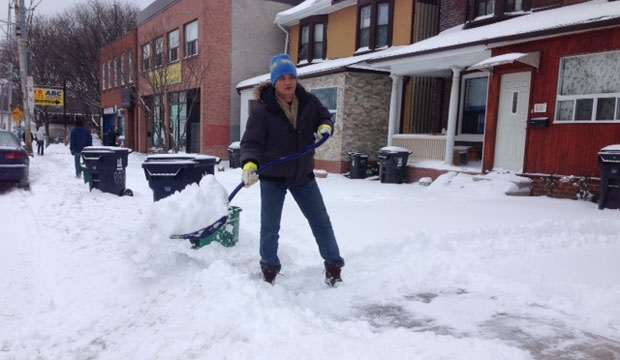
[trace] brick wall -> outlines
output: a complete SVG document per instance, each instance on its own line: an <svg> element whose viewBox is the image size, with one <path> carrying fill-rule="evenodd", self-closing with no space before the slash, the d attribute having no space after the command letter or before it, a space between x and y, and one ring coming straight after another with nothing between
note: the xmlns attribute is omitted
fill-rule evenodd
<svg viewBox="0 0 620 360"><path fill-rule="evenodd" d="M466 17L467 1L461 0L448 0L446 1L441 1L439 31L443 31L458 25L465 23Z"/></svg>
<svg viewBox="0 0 620 360"><path fill-rule="evenodd" d="M600 190L600 178L592 178L568 176L548 175L526 175L533 180L532 187L532 196L547 196L555 198L577 199L581 196L582 198L586 193L590 195L593 201L598 201Z"/></svg>

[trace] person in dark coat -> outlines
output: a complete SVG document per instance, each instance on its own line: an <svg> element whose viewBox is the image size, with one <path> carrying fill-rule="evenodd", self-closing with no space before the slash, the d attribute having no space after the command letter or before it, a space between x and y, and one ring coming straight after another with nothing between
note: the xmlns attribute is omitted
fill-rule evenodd
<svg viewBox="0 0 620 360"><path fill-rule="evenodd" d="M107 141L107 146L115 146L117 145L117 141L118 131L113 127L111 127L108 131L106 135Z"/></svg>
<svg viewBox="0 0 620 360"><path fill-rule="evenodd" d="M75 125L70 134L70 149L71 153L74 157L74 161L76 177L81 177L81 172L82 174L80 163L82 150L88 146L92 146L92 136L89 130L84 127L81 119L76 119Z"/></svg>
<svg viewBox="0 0 620 360"><path fill-rule="evenodd" d="M297 71L290 57L285 54L278 54L270 61L271 83L259 84L255 89L255 95L260 101L249 116L244 134L240 143L240 158L243 169L242 179L247 188L260 180L256 173L260 167L286 156L298 153L314 140L332 132L333 126L331 115L316 96L306 91L297 81ZM329 285L334 286L341 281L341 269L344 265L334 233L333 228L314 174L314 151L294 160L273 167L260 174L261 206L260 251L260 264L264 280L273 284L276 276L281 271L281 264L277 254L282 210L287 190L291 194L309 223L324 262L326 281Z"/></svg>

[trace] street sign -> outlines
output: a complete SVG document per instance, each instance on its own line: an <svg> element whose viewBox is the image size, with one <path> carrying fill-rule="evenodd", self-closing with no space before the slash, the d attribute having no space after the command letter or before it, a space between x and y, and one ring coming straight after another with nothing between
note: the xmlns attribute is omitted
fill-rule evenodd
<svg viewBox="0 0 620 360"><path fill-rule="evenodd" d="M13 117L14 121L21 121L23 116L23 112L19 108L15 108L12 112Z"/></svg>
<svg viewBox="0 0 620 360"><path fill-rule="evenodd" d="M34 88L34 101L35 105L56 106L60 107L64 105L64 91L59 89L47 88Z"/></svg>

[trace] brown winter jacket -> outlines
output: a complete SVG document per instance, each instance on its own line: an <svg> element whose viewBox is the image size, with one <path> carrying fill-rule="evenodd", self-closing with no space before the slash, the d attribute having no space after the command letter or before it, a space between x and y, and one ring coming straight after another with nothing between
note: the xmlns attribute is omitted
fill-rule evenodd
<svg viewBox="0 0 620 360"><path fill-rule="evenodd" d="M261 102L252 110L247 122L246 129L240 143L241 147L240 159L241 163L254 162L260 167L286 156L292 155L300 152L314 140L314 135L320 125L325 124L333 126L330 113L313 94L308 93L298 82L296 92L299 102L297 125L297 129L295 129L276 100L275 89L269 82L258 85L255 89L255 95ZM286 162L267 170L260 175L261 179L284 182L288 184L302 185L314 178L314 150L308 154L297 159Z"/></svg>

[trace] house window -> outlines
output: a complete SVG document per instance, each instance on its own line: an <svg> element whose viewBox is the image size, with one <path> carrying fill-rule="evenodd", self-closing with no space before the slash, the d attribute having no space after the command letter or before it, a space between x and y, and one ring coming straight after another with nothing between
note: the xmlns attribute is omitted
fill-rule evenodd
<svg viewBox="0 0 620 360"><path fill-rule="evenodd" d="M128 81L129 83L133 83L134 79L134 69L133 54L133 50L129 50L128 55Z"/></svg>
<svg viewBox="0 0 620 360"><path fill-rule="evenodd" d="M298 59L301 61L306 61L311 64L314 60L321 59L325 59L326 47L326 31L327 16L316 16L304 20L300 22L301 28L301 32Z"/></svg>
<svg viewBox="0 0 620 360"><path fill-rule="evenodd" d="M112 87L112 62L113 61L109 60L107 62L107 81L108 89L111 89Z"/></svg>
<svg viewBox="0 0 620 360"><path fill-rule="evenodd" d="M481 16L489 15L493 15L495 11L495 0L475 0L475 7L476 17Z"/></svg>
<svg viewBox="0 0 620 360"><path fill-rule="evenodd" d="M126 63L126 57L125 53L122 53L120 59L120 82L123 87L126 83L126 75L127 77L126 71L126 67L125 69Z"/></svg>
<svg viewBox="0 0 620 360"><path fill-rule="evenodd" d="M391 45L392 27L392 23L393 13L392 15L393 4L393 0L360 0L359 4L358 32L357 36L358 42L357 46L358 50L373 50Z"/></svg>
<svg viewBox="0 0 620 360"><path fill-rule="evenodd" d="M119 76L118 69L119 65L118 61L118 57L114 57L113 66L113 81L114 87L118 87L118 74Z"/></svg>
<svg viewBox="0 0 620 360"><path fill-rule="evenodd" d="M165 136L163 122L163 118L162 95L153 96L153 138L152 136L153 143L153 147L163 147L165 144Z"/></svg>
<svg viewBox="0 0 620 360"><path fill-rule="evenodd" d="M523 0L506 0L505 7L505 12L513 12L522 11L523 9Z"/></svg>
<svg viewBox="0 0 620 360"><path fill-rule="evenodd" d="M185 57L189 57L197 55L198 51L198 20L192 22L184 26L185 38Z"/></svg>
<svg viewBox="0 0 620 360"><path fill-rule="evenodd" d="M187 115L187 105L186 92L174 92L169 94L169 103L170 125L171 136L173 143L170 145L177 150L182 151L186 151L186 137Z"/></svg>
<svg viewBox="0 0 620 360"><path fill-rule="evenodd" d="M334 124L336 123L336 119L338 99L338 87L330 87L328 88L311 89L310 92L316 96L321 102L329 111L331 115L331 119Z"/></svg>
<svg viewBox="0 0 620 360"><path fill-rule="evenodd" d="M154 64L153 64L155 68L162 67L164 63L164 37L160 37L154 40L154 53L155 51L154 60Z"/></svg>
<svg viewBox="0 0 620 360"><path fill-rule="evenodd" d="M105 61L102 65L101 82L102 90L106 90L106 65Z"/></svg>
<svg viewBox="0 0 620 360"><path fill-rule="evenodd" d="M479 17L487 18L491 17L506 18L511 16L511 13L519 13L531 9L532 0L469 0L470 12L471 18L475 19ZM519 14L512 14L513 16Z"/></svg>
<svg viewBox="0 0 620 360"><path fill-rule="evenodd" d="M556 110L555 118L557 122L596 121L615 121L620 120L620 51L614 51L594 54L561 58L560 63L560 69Z"/></svg>
<svg viewBox="0 0 620 360"><path fill-rule="evenodd" d="M142 65L142 70L145 72L150 70L151 66L151 46L149 42L142 47L143 62Z"/></svg>
<svg viewBox="0 0 620 360"><path fill-rule="evenodd" d="M462 105L459 135L479 137L479 135L483 135L485 127L488 87L488 76L471 75L473 76L463 76L462 89ZM476 140L474 137L468 140Z"/></svg>
<svg viewBox="0 0 620 360"><path fill-rule="evenodd" d="M179 31L178 29L168 33L168 60L170 63L175 62L179 60Z"/></svg>

